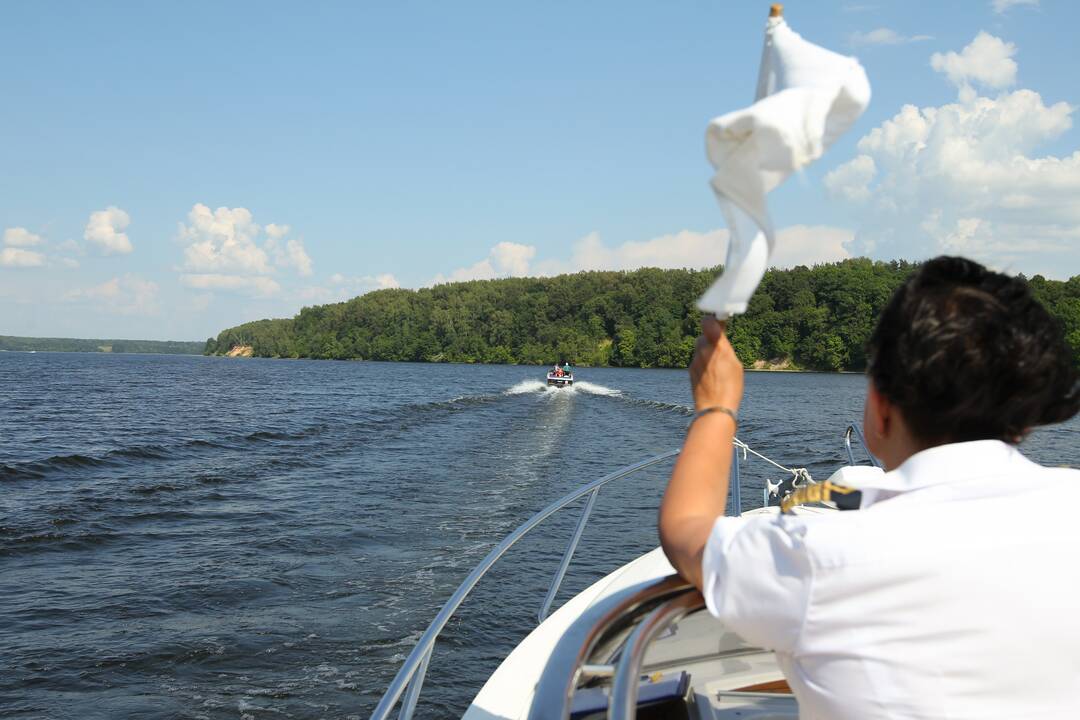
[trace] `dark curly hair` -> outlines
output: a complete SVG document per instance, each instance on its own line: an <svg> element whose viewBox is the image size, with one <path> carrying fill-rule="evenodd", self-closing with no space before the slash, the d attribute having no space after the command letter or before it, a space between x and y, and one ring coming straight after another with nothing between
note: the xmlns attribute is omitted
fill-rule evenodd
<svg viewBox="0 0 1080 720"><path fill-rule="evenodd" d="M1035 298L1024 280L991 271L972 261L957 257L939 257L925 263L898 288L883 311L867 346L868 374L878 390L901 411L915 439L926 446L982 439L997 439L1015 443L1033 427L1068 420L1080 410L1080 384L1060 325Z"/></svg>

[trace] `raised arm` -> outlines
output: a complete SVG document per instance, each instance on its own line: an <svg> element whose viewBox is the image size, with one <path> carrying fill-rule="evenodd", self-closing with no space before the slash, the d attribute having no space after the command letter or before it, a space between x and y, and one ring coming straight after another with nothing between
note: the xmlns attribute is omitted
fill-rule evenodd
<svg viewBox="0 0 1080 720"><path fill-rule="evenodd" d="M659 515L660 541L669 560L681 575L700 589L702 584L701 556L715 520L724 514L736 426L735 417L743 395L743 368L725 334L725 325L709 315L702 319L702 330L690 368L690 378L697 415L688 430L682 451L675 465L661 504ZM707 412L711 408L724 408Z"/></svg>

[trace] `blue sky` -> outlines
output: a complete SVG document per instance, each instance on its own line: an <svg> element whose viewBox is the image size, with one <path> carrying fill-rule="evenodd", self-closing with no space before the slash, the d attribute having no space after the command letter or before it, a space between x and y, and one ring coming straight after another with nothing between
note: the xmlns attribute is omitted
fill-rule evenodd
<svg viewBox="0 0 1080 720"><path fill-rule="evenodd" d="M0 334L200 340L240 321L294 314L301 307L388 286L419 287L441 280L653 265L711 265L723 258L725 231L709 185L702 137L709 118L748 104L753 94L768 2L455 3L135 3L0 2L0 234ZM785 249L777 264L833 260L852 255L916 259L947 251L971 255L1005 269L1062 278L1080 273L1080 134L1073 109L1080 101L1076 3L975 0L964 2L791 2L784 13L792 27L813 42L860 58L875 94L863 119L822 160L769 196Z"/></svg>

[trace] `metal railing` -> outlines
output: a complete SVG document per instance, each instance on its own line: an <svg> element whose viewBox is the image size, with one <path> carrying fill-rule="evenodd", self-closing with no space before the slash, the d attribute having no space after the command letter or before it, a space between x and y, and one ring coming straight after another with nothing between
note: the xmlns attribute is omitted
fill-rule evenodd
<svg viewBox="0 0 1080 720"><path fill-rule="evenodd" d="M569 716L569 707L580 679L614 677L620 668L608 664L608 657L620 647L627 633L631 632L639 619L647 616L666 601L688 594L700 596L695 589L679 576L673 575L662 579L642 582L597 600L562 634L551 653L537 684L528 716L529 720L563 720Z"/></svg>
<svg viewBox="0 0 1080 720"><path fill-rule="evenodd" d="M615 671L611 694L609 717L618 720L633 720L636 716L639 682L646 651L653 640L682 618L705 607L705 601L700 592L691 588L659 605L637 625L623 649Z"/></svg>
<svg viewBox="0 0 1080 720"><path fill-rule="evenodd" d="M443 606L424 632L383 695L371 716L371 720L386 720L404 693L398 720L412 720L436 640L447 623L482 577L515 543L546 519L584 496L588 498L538 611L537 620L540 624L547 618L594 508L600 488L612 482L677 456L680 450L673 449L617 470L568 493L532 516L498 543L470 573ZM742 515L740 453L741 441L736 440L729 479L732 515ZM850 464L856 465L852 448L852 436L856 437L860 445L875 466L882 466L869 452L859 429L853 423L845 430L844 441ZM575 670L571 679L576 681L578 671L598 675L615 673L614 667L584 663ZM669 586L660 583L661 593L672 591ZM636 607L647 601L638 599L629 602ZM612 598L626 600L625 593L619 593ZM537 697L541 696L543 681L537 691ZM605 602L596 607L608 607L611 603ZM681 592L690 590L684 583Z"/></svg>
<svg viewBox="0 0 1080 720"><path fill-rule="evenodd" d="M854 436L858 441L859 445L867 456L874 467L882 468L880 461L874 456L870 452L861 431L855 424L849 424L845 431L843 438L846 452L849 460L849 464L853 466L857 464L854 455L852 447L852 437Z"/></svg>
<svg viewBox="0 0 1080 720"><path fill-rule="evenodd" d="M411 720L420 694L435 642L447 623L478 582L488 571L516 542L549 517L584 496L589 496L573 534L538 613L540 623L546 617L557 594L592 511L600 488L609 483L660 463L678 455L679 449L673 449L615 471L589 483L563 496L535 514L499 542L470 573L440 610L422 635L385 692L371 716L371 720L386 720L404 692L405 694L399 715L400 720ZM737 496L738 484L736 469L732 482L732 492ZM738 465L737 453L732 466Z"/></svg>

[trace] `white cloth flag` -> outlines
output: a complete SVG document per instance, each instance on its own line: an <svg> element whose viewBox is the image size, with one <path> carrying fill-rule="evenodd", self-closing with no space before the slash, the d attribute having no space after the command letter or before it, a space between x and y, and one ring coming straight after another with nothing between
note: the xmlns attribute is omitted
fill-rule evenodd
<svg viewBox="0 0 1080 720"><path fill-rule="evenodd" d="M716 170L711 182L730 230L730 241L723 273L698 301L699 308L723 318L745 311L751 296L765 274L776 240L764 197L791 174L821 156L828 147L853 125L869 103L871 89L864 70L855 58L840 55L805 41L778 16L769 18L755 104L748 108L723 115L710 122L706 135L706 154Z"/></svg>

